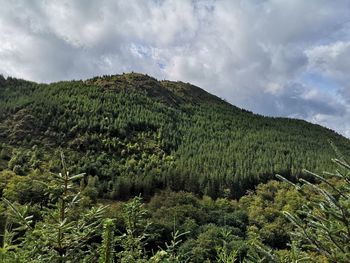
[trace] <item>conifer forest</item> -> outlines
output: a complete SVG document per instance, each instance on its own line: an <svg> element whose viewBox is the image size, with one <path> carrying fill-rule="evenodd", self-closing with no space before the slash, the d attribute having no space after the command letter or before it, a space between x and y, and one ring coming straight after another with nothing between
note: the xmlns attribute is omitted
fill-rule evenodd
<svg viewBox="0 0 350 263"><path fill-rule="evenodd" d="M42 84L0 75L0 262L97 262L101 263L122 262L195 262L350 262L350 141L332 130L297 119L265 117L239 108L189 83L167 81L136 73L107 75L90 79Z"/></svg>

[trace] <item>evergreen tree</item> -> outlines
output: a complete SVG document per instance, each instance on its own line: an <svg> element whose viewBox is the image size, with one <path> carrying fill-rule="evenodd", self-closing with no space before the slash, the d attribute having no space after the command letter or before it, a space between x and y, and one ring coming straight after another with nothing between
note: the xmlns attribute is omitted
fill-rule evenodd
<svg viewBox="0 0 350 263"><path fill-rule="evenodd" d="M100 254L99 263L113 263L114 261L114 246L115 248L114 240L114 225L113 220L109 219L106 219L103 224L103 229L102 240L103 238L102 244L100 248Z"/></svg>
<svg viewBox="0 0 350 263"><path fill-rule="evenodd" d="M9 230L20 235L17 239L13 240L16 245L15 250L16 254L21 255L25 262L39 262L48 261L61 263L72 261L77 258L83 259L93 256L93 250L90 243L91 238L98 235L98 231L105 207L98 207L85 210L79 208L79 192L75 192L75 186L73 182L82 178L83 174L70 176L66 166L63 154L61 154L62 168L62 172L54 176L54 185L51 185L51 193L53 203L42 211L42 221L32 222L33 216L28 215L28 207L10 203L7 199L3 199L9 210L7 219L10 225L20 225Z"/></svg>
<svg viewBox="0 0 350 263"><path fill-rule="evenodd" d="M148 233L148 229L150 224L146 217L147 217L147 211L145 208L141 198L137 196L128 202L124 204L123 213L123 219L127 232L117 238L119 244L121 245L122 249L117 255L121 263L137 263L146 262L146 252L145 248L147 241Z"/></svg>

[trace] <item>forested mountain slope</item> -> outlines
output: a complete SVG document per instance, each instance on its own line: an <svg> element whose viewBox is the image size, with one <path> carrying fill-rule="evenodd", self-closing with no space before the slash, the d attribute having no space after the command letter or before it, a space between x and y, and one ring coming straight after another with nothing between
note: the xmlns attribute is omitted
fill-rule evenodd
<svg viewBox="0 0 350 263"><path fill-rule="evenodd" d="M0 170L10 169L20 176L32 173L44 174L48 171L56 171L59 163L59 150L63 149L72 172L86 172L90 177L90 182L80 182L93 184L100 197L117 199L130 197L141 192L146 197L153 194L156 189L169 188L173 190L185 190L214 197L222 196L239 197L258 183L269 179L278 173L288 177L301 175L304 168L314 171L332 170L329 160L333 157L334 153L329 141L333 141L342 153L350 155L350 141L328 129L299 120L265 117L235 107L195 86L181 82L159 81L146 75L131 73L127 74L98 77L83 81L67 81L49 84L42 84L11 78L0 78Z"/></svg>

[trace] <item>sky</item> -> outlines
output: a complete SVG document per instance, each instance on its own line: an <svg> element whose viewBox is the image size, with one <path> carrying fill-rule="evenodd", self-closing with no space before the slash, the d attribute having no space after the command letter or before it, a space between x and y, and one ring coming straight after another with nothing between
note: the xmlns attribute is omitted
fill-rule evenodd
<svg viewBox="0 0 350 263"><path fill-rule="evenodd" d="M50 82L62 80L83 79L106 74L118 74L131 71L145 73L160 79L179 80L197 85L235 105L263 115L299 118L328 127L350 138L350 32L350 0L197 0L95 0L41 0L0 0L0 74L41 82Z"/></svg>

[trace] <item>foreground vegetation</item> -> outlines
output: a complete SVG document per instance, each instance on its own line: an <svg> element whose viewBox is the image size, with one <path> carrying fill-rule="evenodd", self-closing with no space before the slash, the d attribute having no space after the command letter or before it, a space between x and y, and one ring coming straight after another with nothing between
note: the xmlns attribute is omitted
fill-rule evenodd
<svg viewBox="0 0 350 263"><path fill-rule="evenodd" d="M90 197L88 185L83 187L73 182L84 178L84 174L70 175L62 156L62 172L48 177L45 181L36 181L42 187L32 190L41 197L30 203L23 203L18 195L11 196L7 190L9 186L5 184L3 191L1 221L1 239L0 258L1 262L235 262L349 262L350 258L350 165L340 158L333 161L340 167L335 173L326 173L327 178L310 172L319 183L315 184L305 180L297 184L280 181L270 181L257 187L256 191L244 196L238 201L221 198L214 200L208 196L197 197L191 193L164 191L157 194L144 204L141 197L136 197L127 202L93 201Z"/></svg>

